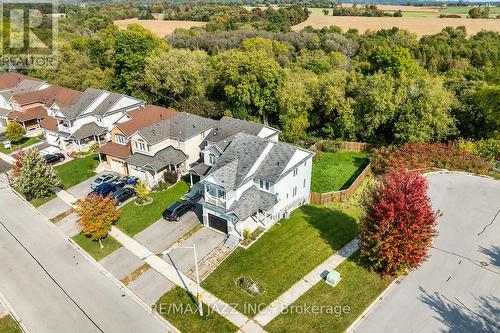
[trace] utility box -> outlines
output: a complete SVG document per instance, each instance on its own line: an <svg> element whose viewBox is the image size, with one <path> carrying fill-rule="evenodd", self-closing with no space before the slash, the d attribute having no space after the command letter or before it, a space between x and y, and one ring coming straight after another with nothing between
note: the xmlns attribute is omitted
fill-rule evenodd
<svg viewBox="0 0 500 333"><path fill-rule="evenodd" d="M326 275L325 280L328 284L334 287L340 282L341 278L340 273L334 270L332 270Z"/></svg>
<svg viewBox="0 0 500 333"><path fill-rule="evenodd" d="M9 141L4 141L3 144L4 148L7 149L11 149L11 142Z"/></svg>

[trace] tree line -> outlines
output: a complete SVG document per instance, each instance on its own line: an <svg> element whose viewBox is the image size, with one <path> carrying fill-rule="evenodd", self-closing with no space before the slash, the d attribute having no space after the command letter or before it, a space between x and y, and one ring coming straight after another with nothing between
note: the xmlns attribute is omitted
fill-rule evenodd
<svg viewBox="0 0 500 333"><path fill-rule="evenodd" d="M395 143L444 141L461 137L474 139L498 138L500 93L498 75L500 52L499 33L485 31L467 38L465 28L447 28L437 34L417 39L414 34L397 28L362 34L353 29L343 33L337 26L317 30L309 28L299 32L276 32L243 30L211 32L204 29L178 30L166 40L161 39L136 24L123 31L110 24L89 34L83 34L79 25L73 26L79 20L91 21L103 15L101 10L97 15L79 13L60 20L65 29L57 70L30 72L53 83L81 90L91 86L129 94L153 103L216 118L225 115L267 123L282 130L284 140L303 144L315 138L354 140L379 143Z"/></svg>

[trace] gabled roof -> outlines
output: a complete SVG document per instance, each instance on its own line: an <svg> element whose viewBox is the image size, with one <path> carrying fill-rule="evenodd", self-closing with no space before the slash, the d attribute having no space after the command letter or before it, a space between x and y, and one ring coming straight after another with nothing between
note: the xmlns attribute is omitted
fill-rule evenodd
<svg viewBox="0 0 500 333"><path fill-rule="evenodd" d="M234 214L238 217L239 220L244 220L255 213L259 210L268 211L276 204L277 200L277 195L266 192L260 190L254 185L248 189L240 196L239 200L233 203L229 209Z"/></svg>
<svg viewBox="0 0 500 333"><path fill-rule="evenodd" d="M87 124L83 125L71 135L71 137L76 139L77 140L81 140L85 139L89 137L102 135L103 134L107 132L107 128L99 126L94 122L92 122Z"/></svg>
<svg viewBox="0 0 500 333"><path fill-rule="evenodd" d="M179 112L170 118L156 123L140 130L138 132L143 138L151 144L155 144L162 141L170 138L173 139L186 140L216 126L217 121L192 114L183 112Z"/></svg>
<svg viewBox="0 0 500 333"><path fill-rule="evenodd" d="M245 179L253 166L269 144L268 140L263 139L250 135L242 133L238 133L234 138L212 168L209 176L214 174L218 181L224 184L226 190L233 190L239 187ZM218 170L223 169L222 172Z"/></svg>
<svg viewBox="0 0 500 333"><path fill-rule="evenodd" d="M306 159L315 155L310 151L287 144L273 141L244 133L238 133L230 143L209 171L207 178L213 175L220 184L227 190L234 190L241 186L246 179L260 179L275 183L297 165L301 163Z"/></svg>
<svg viewBox="0 0 500 333"><path fill-rule="evenodd" d="M48 116L46 109L42 106L38 106L38 107L31 108L25 111L20 112L18 111L13 111L8 114L8 118L15 121L24 122L31 120L38 119L42 119L47 116Z"/></svg>
<svg viewBox="0 0 500 333"><path fill-rule="evenodd" d="M92 114L97 115L103 116L104 115L111 110L111 109L123 96L122 94L112 93L110 93L92 112Z"/></svg>
<svg viewBox="0 0 500 333"><path fill-rule="evenodd" d="M44 103L48 107L55 103L61 108L66 107L72 103L80 96L81 92L71 89L66 88L59 86L51 86L44 89L21 93L13 96L11 99L22 106L24 105L36 103Z"/></svg>
<svg viewBox="0 0 500 333"><path fill-rule="evenodd" d="M4 91L0 92L0 93L8 102L12 96L26 92L34 91L35 90L44 84L44 83L40 81L28 80L22 80L14 87Z"/></svg>
<svg viewBox="0 0 500 333"><path fill-rule="evenodd" d="M244 133L253 135L257 136L260 132L265 126L265 125L252 122L244 120L223 116L219 121L217 126L207 136L206 140L211 142L218 143L231 137L238 133Z"/></svg>
<svg viewBox="0 0 500 333"><path fill-rule="evenodd" d="M65 107L60 110L68 119L75 119L93 103L99 96L105 92L105 91L98 89L91 88L87 88L73 103Z"/></svg>
<svg viewBox="0 0 500 333"><path fill-rule="evenodd" d="M165 108L157 106L152 105L148 105L143 108L136 109L129 112L127 114L131 119L127 121L117 124L117 126L125 135L129 136L133 134L137 131L141 129L163 120L168 119L176 115L178 113L173 109Z"/></svg>
<svg viewBox="0 0 500 333"><path fill-rule="evenodd" d="M155 171L159 171L163 169L169 165L177 165L187 160L187 155L183 152L171 146L168 146L155 154L154 156L151 156L139 153L135 153L126 159L126 162L129 164L149 169Z"/></svg>
<svg viewBox="0 0 500 333"><path fill-rule="evenodd" d="M107 142L107 143L97 149L96 148L96 152L124 159L125 158L127 158L132 155L132 154L131 150L129 146L120 144L113 142Z"/></svg>
<svg viewBox="0 0 500 333"><path fill-rule="evenodd" d="M59 130L58 127L58 120L52 117L48 116L43 118L40 124L41 127L47 130L51 131L56 132Z"/></svg>
<svg viewBox="0 0 500 333"><path fill-rule="evenodd" d="M8 72L6 73L0 73L0 90L9 89L7 88L12 88L18 85L21 81L26 80L34 81L39 82L43 82L43 80L36 78L27 76L19 73L13 72Z"/></svg>

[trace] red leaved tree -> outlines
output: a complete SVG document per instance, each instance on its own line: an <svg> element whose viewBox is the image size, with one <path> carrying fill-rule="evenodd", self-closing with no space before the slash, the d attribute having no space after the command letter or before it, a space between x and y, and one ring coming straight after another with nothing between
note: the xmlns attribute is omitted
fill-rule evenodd
<svg viewBox="0 0 500 333"><path fill-rule="evenodd" d="M14 156L14 163L12 167L12 174L14 177L18 177L19 176L21 172L21 168L23 164L24 157L26 156L26 152L23 150L19 149Z"/></svg>
<svg viewBox="0 0 500 333"><path fill-rule="evenodd" d="M92 237L93 240L100 240L106 237L113 223L117 221L121 213L121 212L116 209L116 201L110 196L106 197L98 196L91 196L77 201L76 206L76 213L81 218L80 223L81 224L83 233L88 237Z"/></svg>
<svg viewBox="0 0 500 333"><path fill-rule="evenodd" d="M433 212L431 204L427 194L427 181L421 174L401 171L395 171L385 175L377 188L373 188L365 203L367 214L363 217L360 229L361 255L368 260L375 269L383 274L396 275L404 274L409 270L416 268L426 259L428 250L432 243L433 237L437 234L436 227L436 220L437 214Z"/></svg>

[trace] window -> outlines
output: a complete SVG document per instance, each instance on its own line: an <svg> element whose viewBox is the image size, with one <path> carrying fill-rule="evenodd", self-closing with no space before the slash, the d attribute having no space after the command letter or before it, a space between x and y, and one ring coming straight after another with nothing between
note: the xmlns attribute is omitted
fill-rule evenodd
<svg viewBox="0 0 500 333"><path fill-rule="evenodd" d="M224 199L226 198L226 194L224 190L218 189L218 197Z"/></svg>
<svg viewBox="0 0 500 333"><path fill-rule="evenodd" d="M258 184L260 189L264 189L268 191L270 190L270 183L267 181L261 180L260 179Z"/></svg>
<svg viewBox="0 0 500 333"><path fill-rule="evenodd" d="M115 141L120 144L124 145L126 142L125 137L122 135L115 135Z"/></svg>
<svg viewBox="0 0 500 333"><path fill-rule="evenodd" d="M149 146L141 140L142 141L136 141L135 144L136 149L143 151L149 151Z"/></svg>
<svg viewBox="0 0 500 333"><path fill-rule="evenodd" d="M103 120L102 116L96 116L97 123L98 122L102 122Z"/></svg>
<svg viewBox="0 0 500 333"><path fill-rule="evenodd" d="M303 188L307 187L306 186L306 179L304 179L303 182Z"/></svg>
<svg viewBox="0 0 500 333"><path fill-rule="evenodd" d="M209 157L209 162L211 165L215 164L216 161L215 156L215 155L210 154Z"/></svg>
<svg viewBox="0 0 500 333"><path fill-rule="evenodd" d="M295 197L297 194L297 187L294 187L293 189L293 193L292 197Z"/></svg>
<svg viewBox="0 0 500 333"><path fill-rule="evenodd" d="M294 169L293 173L293 177L296 177L298 173L298 168L297 168L295 169Z"/></svg>
<svg viewBox="0 0 500 333"><path fill-rule="evenodd" d="M289 193L286 193L286 199L290 198L289 197Z"/></svg>
<svg viewBox="0 0 500 333"><path fill-rule="evenodd" d="M305 168L307 164L307 160L303 162L305 163L303 164Z"/></svg>

